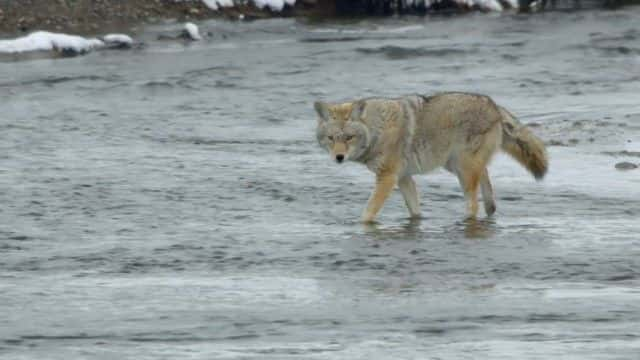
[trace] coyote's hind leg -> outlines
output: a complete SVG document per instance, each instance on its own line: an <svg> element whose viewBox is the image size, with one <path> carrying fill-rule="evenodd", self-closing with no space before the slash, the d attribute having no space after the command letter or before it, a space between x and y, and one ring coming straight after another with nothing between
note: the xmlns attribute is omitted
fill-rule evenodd
<svg viewBox="0 0 640 360"><path fill-rule="evenodd" d="M411 217L414 218L420 218L420 209L419 198L415 182L411 176L407 175L399 179L398 184L400 191L402 194Z"/></svg>
<svg viewBox="0 0 640 360"><path fill-rule="evenodd" d="M482 196L483 201L485 210L487 215L490 216L495 213L496 209L496 205L495 198L492 185L490 181L489 175L486 167L483 171L480 181Z"/></svg>
<svg viewBox="0 0 640 360"><path fill-rule="evenodd" d="M477 196L479 184L482 174L482 170L485 168L478 169L475 165L472 159L458 159L457 165L455 172L457 175L461 186L463 190L466 203L466 218L475 218L477 214L478 209Z"/></svg>

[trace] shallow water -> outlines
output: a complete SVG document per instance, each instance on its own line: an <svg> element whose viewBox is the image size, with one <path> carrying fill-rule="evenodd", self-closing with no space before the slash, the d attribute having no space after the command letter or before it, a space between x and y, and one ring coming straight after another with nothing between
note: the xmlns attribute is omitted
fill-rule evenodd
<svg viewBox="0 0 640 360"><path fill-rule="evenodd" d="M0 203L0 357L10 359L130 358L271 359L637 359L640 349L640 170L618 171L613 166L620 161L640 162L640 12L630 9L624 12L551 13L526 16L476 14L461 17L411 18L309 24L288 19L245 23L207 22L200 29L213 35L200 43L156 41L158 33L179 29L171 24L146 29L141 38L147 45L137 50L98 52L75 58L0 62ZM550 144L551 168L546 181L538 183L507 156L497 156L490 169L499 204L495 217L463 222L464 203L456 179L443 171L418 178L425 220L409 222L400 194L394 194L381 213L378 226L362 226L357 222L374 180L365 168L354 164L336 165L315 145L313 99L336 100L367 96L436 92L459 89L489 94L516 114Z"/></svg>

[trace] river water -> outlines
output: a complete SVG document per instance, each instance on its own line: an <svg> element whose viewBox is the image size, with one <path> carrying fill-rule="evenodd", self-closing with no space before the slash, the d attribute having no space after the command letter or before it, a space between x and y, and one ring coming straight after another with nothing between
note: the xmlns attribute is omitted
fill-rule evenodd
<svg viewBox="0 0 640 360"><path fill-rule="evenodd" d="M456 17L421 17L314 23L285 19L240 23L213 21L200 24L209 37L196 43L157 40L159 34L179 31L176 23L147 27L136 37L146 45L129 51L103 51L72 58L3 59L0 70L0 359L558 359L639 359L640 348L640 170L620 171L613 168L618 161L640 162L640 10L524 15L475 14ZM442 171L417 178L425 219L409 222L400 193L393 193L374 226L362 226L357 220L373 186L373 175L357 164L336 165L315 143L313 101L460 90L487 93L518 116L549 144L551 166L547 179L538 183L516 163L502 154L490 166L499 209L494 217L463 222L464 202L456 178Z"/></svg>

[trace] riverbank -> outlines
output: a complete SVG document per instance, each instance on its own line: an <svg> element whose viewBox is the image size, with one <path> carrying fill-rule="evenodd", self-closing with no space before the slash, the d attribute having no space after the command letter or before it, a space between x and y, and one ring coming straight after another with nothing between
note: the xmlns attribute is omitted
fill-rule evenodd
<svg viewBox="0 0 640 360"><path fill-rule="evenodd" d="M601 7L612 7L636 3L640 0L538 0L469 0L406 1L388 0L355 0L351 1L329 0L265 0L243 1L221 0L64 0L0 0L0 33L11 36L41 30L72 33L84 35L94 35L112 32L124 32L135 33L138 26L165 20L194 21L216 18L223 18L233 20L247 20L276 17L319 17L375 15L410 14L423 15L427 13L473 11L499 11L513 9L520 11L538 11L546 9L571 9Z"/></svg>
<svg viewBox="0 0 640 360"><path fill-rule="evenodd" d="M137 26L169 19L180 21L194 21L214 18L241 19L248 20L278 16L282 17L303 16L312 12L316 6L316 0L296 1L294 6L287 5L277 11L273 10L267 6L260 8L250 3L215 9L208 6L205 2L197 0L178 1L174 0L95 0L91 1L79 0L26 0L20 1L0 0L0 33L9 34L19 34L39 30L93 35L108 32L135 32Z"/></svg>

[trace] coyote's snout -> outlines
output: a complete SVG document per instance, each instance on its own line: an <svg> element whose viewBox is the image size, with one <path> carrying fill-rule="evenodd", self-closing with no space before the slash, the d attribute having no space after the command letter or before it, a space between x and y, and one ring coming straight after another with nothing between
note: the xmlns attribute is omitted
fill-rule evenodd
<svg viewBox="0 0 640 360"><path fill-rule="evenodd" d="M491 216L496 209L493 191L487 170L487 166L492 156L500 147L531 172L536 179L542 179L548 168L548 160L543 142L526 127L522 125L505 109L497 105L487 96L464 93L444 93L432 96L410 96L394 99L372 98L339 104L316 102L314 106L318 115L317 140L338 163L348 160L363 163L376 174L376 185L361 219L366 222L372 222L394 187L398 185L412 217L420 217L418 193L412 175L424 173L443 167L457 176L465 194L468 216L475 217L477 213L477 191L481 190L486 213Z"/></svg>

